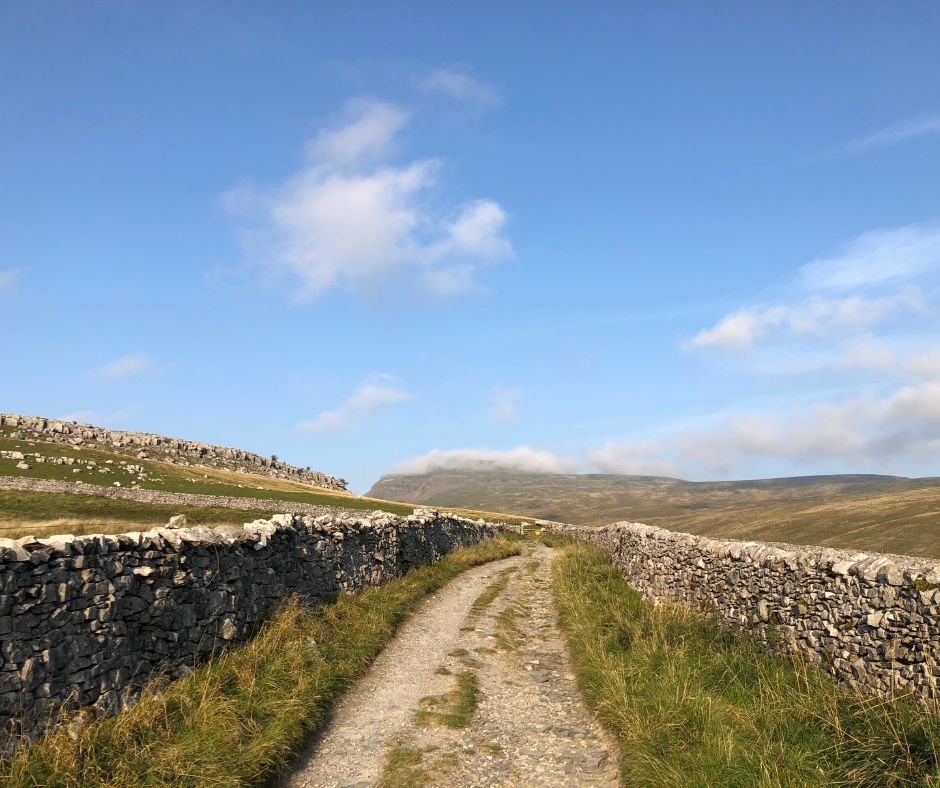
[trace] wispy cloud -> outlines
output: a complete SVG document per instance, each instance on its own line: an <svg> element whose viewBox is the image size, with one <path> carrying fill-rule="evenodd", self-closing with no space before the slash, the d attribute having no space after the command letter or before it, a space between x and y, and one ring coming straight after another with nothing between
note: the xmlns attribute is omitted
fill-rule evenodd
<svg viewBox="0 0 940 788"><path fill-rule="evenodd" d="M560 456L548 451L538 451L526 445L507 450L491 450L483 448L467 448L448 450L434 449L421 456L402 462L393 469L394 473L417 475L438 470L482 470L504 468L540 473L576 473L580 464L575 458Z"/></svg>
<svg viewBox="0 0 940 788"><path fill-rule="evenodd" d="M490 392L490 417L493 421L501 423L509 423L517 421L519 417L518 400L522 392L516 387L497 386Z"/></svg>
<svg viewBox="0 0 940 788"><path fill-rule="evenodd" d="M294 429L303 432L341 431L358 428L378 411L389 406L404 403L413 399L413 395L393 384L388 376L376 375L357 386L345 401L336 409L323 411L314 419L298 423Z"/></svg>
<svg viewBox="0 0 940 788"><path fill-rule="evenodd" d="M712 429L680 435L675 438L674 447L687 460L709 471L722 473L758 458L788 461L796 466L833 460L855 467L886 469L904 460L930 458L940 449L940 381L931 380L898 388L880 397L864 395L838 402L819 403L787 412L745 413L728 417Z"/></svg>
<svg viewBox="0 0 940 788"><path fill-rule="evenodd" d="M335 166L360 164L364 162L380 160L390 154L395 136L404 128L409 119L408 113L393 105L379 101L356 99L347 103L343 111L345 122L333 128L323 129L307 143L307 154L311 160L330 163Z"/></svg>
<svg viewBox="0 0 940 788"><path fill-rule="evenodd" d="M769 305L750 305L727 314L713 326L699 332L684 344L685 349L713 347L741 351L749 350L761 339L811 337L846 340L895 315L926 314L927 310L920 289L914 284L901 284L916 281L940 269L940 226L929 224L913 224L895 228L865 232L846 244L838 254L810 261L799 268L794 289L799 295L789 303ZM902 287L894 292L884 292L887 286Z"/></svg>
<svg viewBox="0 0 940 788"><path fill-rule="evenodd" d="M17 282L19 275L19 269L0 269L0 290L11 287Z"/></svg>
<svg viewBox="0 0 940 788"><path fill-rule="evenodd" d="M94 370L94 375L100 378L114 380L128 378L146 371L152 367L152 360L148 355L141 353L121 357L105 364Z"/></svg>
<svg viewBox="0 0 940 788"><path fill-rule="evenodd" d="M913 277L928 270L940 269L940 225L908 225L897 228L876 230L864 233L852 241L837 255L812 261L800 268L800 280L809 289L849 289Z"/></svg>
<svg viewBox="0 0 940 788"><path fill-rule="evenodd" d="M750 372L835 372L858 393L843 399L762 412L749 409L716 418L710 428L678 430L660 443L660 456L681 466L716 473L753 466L758 460L790 464L794 467L832 462L851 467L887 470L901 462L924 459L940 448L940 346L936 334L936 312L927 300L935 296L940 265L940 226L910 225L864 233L846 245L839 254L811 261L799 269L794 290L798 295L790 303L748 306L731 313L687 341L686 347L746 351L764 342L760 352L743 357ZM876 384L858 372L862 370L878 372Z"/></svg>
<svg viewBox="0 0 940 788"><path fill-rule="evenodd" d="M512 257L512 245L506 233L508 214L494 199L471 199L441 216L427 194L438 183L442 163L436 159L420 159L404 164L390 163L397 136L410 120L407 112L391 104L373 100L356 100L345 107L341 124L320 131L307 145L308 163L283 184L266 192L242 185L221 196L223 205L234 213L259 215L263 224L253 237L259 253L274 270L284 272L298 279L300 298L313 298L338 285L351 290L375 290L392 281L403 281L430 292L444 295L473 290L478 269L484 264Z"/></svg>
<svg viewBox="0 0 940 788"><path fill-rule="evenodd" d="M419 82L419 86L427 92L441 94L458 101L481 113L490 111L500 108L505 103L501 92L495 87L473 78L457 68L443 68L435 71Z"/></svg>
<svg viewBox="0 0 940 788"><path fill-rule="evenodd" d="M940 450L940 380L929 379L896 387L881 394L863 393L836 401L808 403L785 408L715 415L702 426L687 426L666 431L657 440L612 442L584 453L588 465L603 473L677 476L687 478L713 478L717 476L754 477L761 462L795 472L829 463L860 470L892 472L905 463L931 460Z"/></svg>
<svg viewBox="0 0 940 788"><path fill-rule="evenodd" d="M801 303L785 305L747 307L727 315L711 328L699 332L686 343L687 348L717 347L726 350L749 351L757 342L774 332L795 336L832 337L866 330L896 312L923 309L923 301L917 288L908 288L891 296L871 298L856 296L834 299L814 296Z"/></svg>
<svg viewBox="0 0 940 788"><path fill-rule="evenodd" d="M916 349L897 350L880 338L869 334L857 337L846 343L842 349L842 354L833 362L833 366L844 368L858 368L878 371L903 380L920 380L931 379L940 380L940 345L934 337L933 345Z"/></svg>
<svg viewBox="0 0 940 788"><path fill-rule="evenodd" d="M925 136L940 134L940 114L931 116L905 120L885 127L851 141L842 148L842 153L850 155L856 155L879 149L896 145Z"/></svg>
<svg viewBox="0 0 940 788"><path fill-rule="evenodd" d="M679 473L676 465L662 457L662 447L657 441L645 441L636 443L628 441L617 441L608 443L597 449L587 450L586 457L588 463L601 473L634 475L675 476Z"/></svg>

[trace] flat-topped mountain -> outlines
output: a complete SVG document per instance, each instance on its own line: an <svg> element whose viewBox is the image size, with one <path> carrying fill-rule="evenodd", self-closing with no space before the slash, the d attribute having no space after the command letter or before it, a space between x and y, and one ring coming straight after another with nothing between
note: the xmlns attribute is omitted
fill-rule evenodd
<svg viewBox="0 0 940 788"><path fill-rule="evenodd" d="M367 492L370 497L440 506L475 507L579 524L598 524L621 520L639 521L674 530L716 536L825 545L933 556L940 555L940 478L913 478L879 475L831 475L735 481L695 482L665 477L592 474L547 474L492 467L472 470L444 469L420 475L385 475Z"/></svg>
<svg viewBox="0 0 940 788"><path fill-rule="evenodd" d="M290 465L273 457L269 458L243 450L143 432L114 430L65 420L5 413L0 413L0 427L11 435L38 437L45 441L94 448L120 449L126 452L136 451L138 456L187 465L250 473L298 482L334 490L346 490L346 482L322 472Z"/></svg>

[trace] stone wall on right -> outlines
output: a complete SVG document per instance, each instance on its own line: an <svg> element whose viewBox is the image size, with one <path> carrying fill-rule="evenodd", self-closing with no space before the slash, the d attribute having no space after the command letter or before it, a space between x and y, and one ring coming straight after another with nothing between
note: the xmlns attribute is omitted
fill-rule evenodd
<svg viewBox="0 0 940 788"><path fill-rule="evenodd" d="M824 664L834 676L863 691L885 695L906 689L927 698L938 698L937 683L940 678L940 562L910 557L790 545L715 539L674 532L637 523L616 523L605 527L566 526L564 530L607 550L632 587L651 601L679 603L716 614L723 623L752 631L758 638L800 650L810 662Z"/></svg>

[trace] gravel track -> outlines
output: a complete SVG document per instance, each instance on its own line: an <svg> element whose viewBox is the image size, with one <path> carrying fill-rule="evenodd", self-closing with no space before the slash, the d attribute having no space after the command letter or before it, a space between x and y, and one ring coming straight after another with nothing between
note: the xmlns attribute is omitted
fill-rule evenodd
<svg viewBox="0 0 940 788"><path fill-rule="evenodd" d="M554 551L537 545L526 554L469 570L427 600L375 662L366 676L341 700L325 733L298 762L293 773L282 782L283 788L351 788L380 784L391 746L416 754L421 784L457 786L618 786L613 750L582 701L569 666L567 648L559 629L550 590L550 568ZM469 670L476 673L480 688L479 704L467 727L454 730L432 722L417 724L414 717L422 697L443 695L456 687L456 674ZM500 577L508 579L504 589L486 609L471 615L472 603ZM388 775L388 785L404 779L401 775Z"/></svg>

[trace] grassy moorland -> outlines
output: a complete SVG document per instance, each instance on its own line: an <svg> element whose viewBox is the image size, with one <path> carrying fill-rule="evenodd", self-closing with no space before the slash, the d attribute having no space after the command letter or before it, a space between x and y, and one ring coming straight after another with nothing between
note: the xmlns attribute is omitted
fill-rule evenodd
<svg viewBox="0 0 940 788"><path fill-rule="evenodd" d="M671 607L649 605L628 587L604 551L576 542L563 548L553 567L553 590L581 688L589 704L619 745L622 783L631 786L771 786L794 785L843 786L940 786L940 710L906 697L890 701L862 696L832 682L824 672L790 657L772 656L745 635L721 628L714 622ZM551 544L564 545L562 540L547 539Z"/></svg>
<svg viewBox="0 0 940 788"><path fill-rule="evenodd" d="M27 456L28 469L17 469L18 459L0 458L0 476L82 482L88 494L81 495L26 491L0 491L0 538L17 538L27 535L43 536L61 533L111 533L149 528L165 522L174 514L187 514L191 522L206 525L242 523L265 515L261 510L239 509L230 504L220 507L152 504L127 500L108 499L95 493L118 480L122 487L159 490L169 492L268 500L272 501L271 513L290 510L291 502L364 511L379 509L401 515L413 514L414 505L369 498L261 475L195 466L185 466L152 459L137 459L136 454L109 450L75 447L32 439L10 439L8 430L0 429L0 450L39 453L46 457L93 461L96 465L40 463ZM457 508L452 510L457 515L518 522L524 518ZM126 464L143 467L144 477L126 472Z"/></svg>
<svg viewBox="0 0 940 788"><path fill-rule="evenodd" d="M141 459L118 451L75 447L35 440L13 440L0 434L0 450L40 453L47 457L92 460L97 465L59 465L49 462L39 463L27 457L28 469L17 469L18 460L0 458L0 476L35 478L79 482L89 485L110 486L117 480L123 486L179 493L267 499L280 502L299 502L318 505L360 509L374 509L380 507L398 513L411 513L415 506L369 500L347 493L327 490L300 483L261 475L190 465L186 466L153 459ZM143 467L147 479L141 479L126 472L122 462Z"/></svg>
<svg viewBox="0 0 940 788"><path fill-rule="evenodd" d="M150 688L135 707L113 718L89 723L78 732L56 729L0 764L0 784L23 786L121 786L248 786L272 779L324 720L331 705L366 669L394 634L398 627L426 596L472 566L517 554L520 548L509 540L497 539L454 551L436 563L415 569L404 576L312 609L292 600L287 604L250 640L215 657L166 689Z"/></svg>
<svg viewBox="0 0 940 788"><path fill-rule="evenodd" d="M204 525L239 524L275 513L278 508L273 505L270 513L256 510L153 504L129 500L113 499L92 495L69 495L54 493L0 490L0 538L16 539L26 535L42 537L57 534L116 533L139 530L146 530L165 524L173 515L186 514L191 525Z"/></svg>
<svg viewBox="0 0 940 788"><path fill-rule="evenodd" d="M502 469L465 471L447 470L416 476L385 476L367 494L408 502L434 501L438 505L488 508L565 522L594 525L621 520L638 521L668 529L715 537L809 544L940 558L940 479L863 475L815 476L744 481L694 482L661 477L541 474Z"/></svg>

